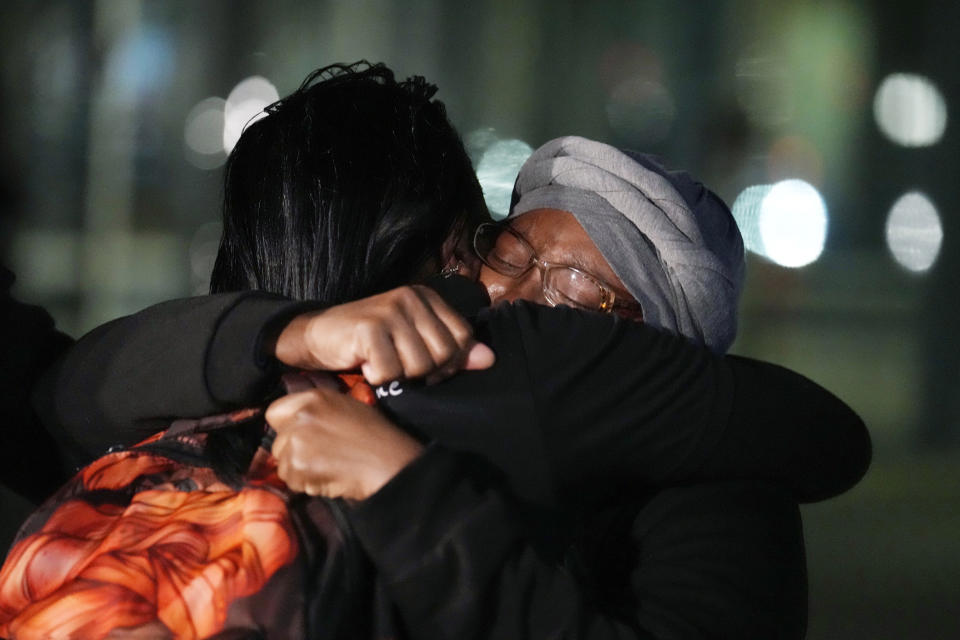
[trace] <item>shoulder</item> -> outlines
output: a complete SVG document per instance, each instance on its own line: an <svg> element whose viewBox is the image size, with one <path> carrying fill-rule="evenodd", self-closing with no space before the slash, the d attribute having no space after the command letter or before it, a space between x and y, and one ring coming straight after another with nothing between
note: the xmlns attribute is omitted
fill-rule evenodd
<svg viewBox="0 0 960 640"><path fill-rule="evenodd" d="M565 306L550 307L525 301L516 301L511 303L502 303L484 310L478 314L475 321L478 334L494 341L504 341L515 340L535 349L541 346L548 346L556 352L569 354L587 345L594 350L610 347L622 346L676 350L695 349L686 339L650 325L625 319L616 315L576 309Z"/></svg>
<svg viewBox="0 0 960 640"><path fill-rule="evenodd" d="M539 331L550 331L588 328L609 331L613 330L626 321L616 316L562 306L551 307L522 300L497 304L481 311L477 316L478 326L511 327L522 330Z"/></svg>

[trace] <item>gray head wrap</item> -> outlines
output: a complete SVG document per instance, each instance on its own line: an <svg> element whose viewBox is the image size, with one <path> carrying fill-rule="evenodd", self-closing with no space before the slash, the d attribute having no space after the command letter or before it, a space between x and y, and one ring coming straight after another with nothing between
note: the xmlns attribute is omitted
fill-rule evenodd
<svg viewBox="0 0 960 640"><path fill-rule="evenodd" d="M744 250L741 236L729 210L719 198L685 173L669 173L649 156L622 151L605 144L578 137L571 136L554 139L537 149L519 171L510 218L544 207L572 212L629 292L641 303L645 322L685 336L718 352L726 352L736 336L737 308L744 275Z"/></svg>

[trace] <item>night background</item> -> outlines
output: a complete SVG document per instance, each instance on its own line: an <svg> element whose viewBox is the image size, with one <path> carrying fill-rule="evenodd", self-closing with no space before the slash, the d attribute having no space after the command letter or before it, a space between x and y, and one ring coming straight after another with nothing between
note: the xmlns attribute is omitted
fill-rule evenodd
<svg viewBox="0 0 960 640"><path fill-rule="evenodd" d="M524 154L555 136L576 134L661 156L667 167L689 170L731 205L750 252L740 331L732 352L775 362L804 373L840 396L861 414L875 439L874 464L864 481L842 497L803 508L811 590L809 639L960 638L960 295L960 199L957 107L960 103L960 2L855 2L479 0L178 1L171 0L5 1L0 10L0 246L4 263L17 274L16 297L48 308L60 329L76 337L98 324L161 300L204 292L218 241L222 163L244 124L267 104L295 89L310 70L333 62L384 61L401 76L422 75L434 83L470 150L492 211L502 213Z"/></svg>

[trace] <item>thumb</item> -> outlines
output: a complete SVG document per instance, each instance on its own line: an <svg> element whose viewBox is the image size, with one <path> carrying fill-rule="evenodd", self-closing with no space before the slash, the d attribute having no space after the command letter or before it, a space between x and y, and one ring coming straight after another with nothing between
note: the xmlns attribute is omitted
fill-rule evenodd
<svg viewBox="0 0 960 640"><path fill-rule="evenodd" d="M492 349L483 343L477 342L470 349L467 355L463 370L480 370L490 368L495 362L496 358Z"/></svg>

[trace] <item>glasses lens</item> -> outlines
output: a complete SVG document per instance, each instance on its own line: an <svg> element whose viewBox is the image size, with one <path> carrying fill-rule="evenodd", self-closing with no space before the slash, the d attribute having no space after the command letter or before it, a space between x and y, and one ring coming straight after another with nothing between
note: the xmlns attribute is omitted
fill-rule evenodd
<svg viewBox="0 0 960 640"><path fill-rule="evenodd" d="M474 240L474 247L477 254L487 266L501 274L511 276L518 276L530 268L533 260L533 254L529 247L506 226L486 223L478 227Z"/></svg>
<svg viewBox="0 0 960 640"><path fill-rule="evenodd" d="M586 274L574 268L558 266L549 268L544 275L544 290L546 298L555 304L563 304L574 307L593 310L601 309L605 298L603 289L595 280Z"/></svg>

